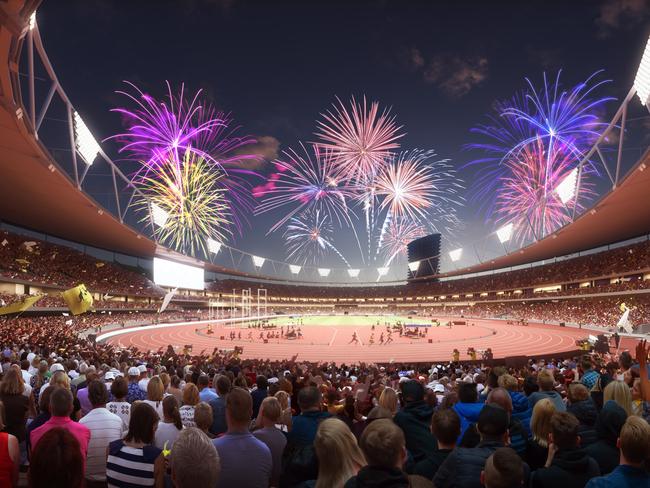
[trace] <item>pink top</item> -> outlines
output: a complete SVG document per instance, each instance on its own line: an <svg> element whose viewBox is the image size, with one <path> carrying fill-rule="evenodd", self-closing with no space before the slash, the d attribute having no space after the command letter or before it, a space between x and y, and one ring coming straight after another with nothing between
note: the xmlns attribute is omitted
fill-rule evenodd
<svg viewBox="0 0 650 488"><path fill-rule="evenodd" d="M84 460L84 471L88 445L91 435L90 430L84 425L73 421L68 417L51 417L49 420L39 427L33 430L30 438L32 451L34 451L40 438L51 429L59 427L66 429L77 439L81 447L81 453Z"/></svg>

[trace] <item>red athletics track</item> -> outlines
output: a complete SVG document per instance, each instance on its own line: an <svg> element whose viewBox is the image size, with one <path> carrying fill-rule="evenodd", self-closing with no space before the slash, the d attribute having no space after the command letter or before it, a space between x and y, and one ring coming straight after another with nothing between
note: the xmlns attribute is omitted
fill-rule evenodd
<svg viewBox="0 0 650 488"><path fill-rule="evenodd" d="M243 346L242 358L257 358L277 360L287 359L297 354L299 360L343 363L364 362L433 362L450 360L454 347L461 351L461 360L470 359L465 353L470 345L478 350L492 348L494 359L521 355L530 356L551 355L576 349L575 340L596 332L586 329L582 330L535 323L527 326L511 325L499 320L467 319L468 325L455 325L451 329L443 326L430 328L426 339L415 339L400 338L397 332L393 333L394 343L386 345L378 345L379 336L384 327L377 327L374 334L375 345L367 345L372 332L370 325L336 327L331 325L326 326L308 325L302 327L303 338L294 340L280 339L264 344L259 338L260 330L214 325L214 335L206 335L206 323L175 326L157 329L139 328L107 339L110 343L120 346L134 346L142 350L156 350L172 345L178 352L184 345L193 344L193 353L210 352L216 347L220 349L231 349L235 346ZM634 348L636 339L624 338L621 344L621 350ZM227 335L233 330L242 333L242 339L231 341ZM362 344L348 344L355 329ZM245 340L250 329L253 333L254 341ZM223 334L226 340L219 340ZM429 344L428 339L432 339L434 343Z"/></svg>

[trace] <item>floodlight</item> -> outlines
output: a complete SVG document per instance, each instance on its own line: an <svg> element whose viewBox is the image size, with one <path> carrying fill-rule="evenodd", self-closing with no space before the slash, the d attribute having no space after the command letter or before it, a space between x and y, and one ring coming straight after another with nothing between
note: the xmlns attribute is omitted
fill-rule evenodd
<svg viewBox="0 0 650 488"><path fill-rule="evenodd" d="M449 252L449 255L452 261L454 262L459 261L462 255L462 248L458 248Z"/></svg>
<svg viewBox="0 0 650 488"><path fill-rule="evenodd" d="M290 271L291 273L295 275L299 274L301 270L301 266L297 265L289 265Z"/></svg>
<svg viewBox="0 0 650 488"><path fill-rule="evenodd" d="M499 240L502 244L509 241L512 235L513 229L513 223L510 223L498 229L496 232L497 235Z"/></svg>
<svg viewBox="0 0 650 488"><path fill-rule="evenodd" d="M328 268L318 268L318 274L322 277L328 277L330 273L331 270Z"/></svg>
<svg viewBox="0 0 650 488"><path fill-rule="evenodd" d="M218 254L220 251L222 244L222 243L210 238L208 238L207 243L208 251L214 254Z"/></svg>
<svg viewBox="0 0 650 488"><path fill-rule="evenodd" d="M644 51L634 82L634 87L640 100L643 105L648 106L650 99L650 38L649 38Z"/></svg>
<svg viewBox="0 0 650 488"><path fill-rule="evenodd" d="M36 11L35 11L30 15L29 22L29 29L32 30L33 30L36 25Z"/></svg>
<svg viewBox="0 0 650 488"><path fill-rule="evenodd" d="M577 176L578 172L578 168L574 168L558 185L555 189L555 193L558 195L563 204L565 204L574 198L576 190Z"/></svg>
<svg viewBox="0 0 650 488"><path fill-rule="evenodd" d="M88 165L92 165L94 160L99 153L101 148L77 111L74 111L73 118L73 123L76 149L79 153L84 161Z"/></svg>
<svg viewBox="0 0 650 488"><path fill-rule="evenodd" d="M408 263L408 269L413 273L414 273L418 270L420 265L420 261L416 261Z"/></svg>
<svg viewBox="0 0 650 488"><path fill-rule="evenodd" d="M164 227L169 216L168 212L166 211L155 203L151 203L151 211L152 217L154 224L160 227Z"/></svg>
<svg viewBox="0 0 650 488"><path fill-rule="evenodd" d="M353 278L357 278L358 277L360 273L360 269L348 269L347 271L349 276Z"/></svg>
<svg viewBox="0 0 650 488"><path fill-rule="evenodd" d="M386 276L388 273L390 268L388 267L378 267L377 270L380 278L381 277Z"/></svg>
<svg viewBox="0 0 650 488"><path fill-rule="evenodd" d="M252 260L255 267L261 268L263 265L265 261L265 258L252 255Z"/></svg>

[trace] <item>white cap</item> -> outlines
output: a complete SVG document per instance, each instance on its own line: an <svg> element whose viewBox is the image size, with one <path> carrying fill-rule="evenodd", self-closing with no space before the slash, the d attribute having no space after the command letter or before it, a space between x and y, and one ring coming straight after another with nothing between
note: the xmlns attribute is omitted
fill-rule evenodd
<svg viewBox="0 0 650 488"><path fill-rule="evenodd" d="M357 377L352 375L352 376L349 377L349 378L354 384L357 380Z"/></svg>
<svg viewBox="0 0 650 488"><path fill-rule="evenodd" d="M140 374L140 372L138 368L136 367L130 367L128 370L128 375L131 376L139 376Z"/></svg>
<svg viewBox="0 0 650 488"><path fill-rule="evenodd" d="M80 376L80 375L76 370L72 370L68 372L68 376L72 379L74 379Z"/></svg>
<svg viewBox="0 0 650 488"><path fill-rule="evenodd" d="M440 384L436 384L433 389L434 392L439 393L444 393L445 391L444 385Z"/></svg>
<svg viewBox="0 0 650 488"><path fill-rule="evenodd" d="M50 366L50 372L53 373L60 371L64 371L65 369L63 365L59 363L55 363Z"/></svg>
<svg viewBox="0 0 650 488"><path fill-rule="evenodd" d="M273 377L268 379L268 383L271 384L277 383L280 380L276 377Z"/></svg>
<svg viewBox="0 0 650 488"><path fill-rule="evenodd" d="M104 378L107 381L111 381L115 379L115 375L113 372L109 371L105 373Z"/></svg>
<svg viewBox="0 0 650 488"><path fill-rule="evenodd" d="M34 359L36 356L36 354L32 352L31 352L27 354L26 359L31 363Z"/></svg>
<svg viewBox="0 0 650 488"><path fill-rule="evenodd" d="M139 373L143 373L147 371L146 365L142 364L140 364L137 368L139 372Z"/></svg>

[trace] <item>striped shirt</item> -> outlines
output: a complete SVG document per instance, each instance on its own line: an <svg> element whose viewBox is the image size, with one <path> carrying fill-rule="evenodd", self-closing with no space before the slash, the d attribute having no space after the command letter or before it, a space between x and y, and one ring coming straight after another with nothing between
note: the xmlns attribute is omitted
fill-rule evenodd
<svg viewBox="0 0 650 488"><path fill-rule="evenodd" d="M109 453L107 463L107 483L109 488L124 488L144 486L154 486L155 481L154 474L154 465L156 460L162 451L154 446L149 445L142 448L134 448L126 446L121 439L109 443Z"/></svg>
<svg viewBox="0 0 650 488"><path fill-rule="evenodd" d="M91 434L88 446L85 477L90 480L97 481L104 481L106 478L106 449L110 442L121 439L124 429L124 425L122 419L118 416L109 412L106 408L94 408L87 415L80 419L79 423L85 425L89 429Z"/></svg>

